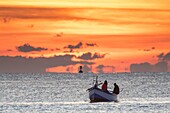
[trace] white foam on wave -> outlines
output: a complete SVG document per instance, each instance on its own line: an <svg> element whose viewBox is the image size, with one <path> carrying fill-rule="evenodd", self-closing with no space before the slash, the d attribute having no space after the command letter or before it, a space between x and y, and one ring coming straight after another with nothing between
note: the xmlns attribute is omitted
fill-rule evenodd
<svg viewBox="0 0 170 113"><path fill-rule="evenodd" d="M125 99L120 101L120 103L124 103L137 104L162 104L160 103L165 104L170 104L170 102L169 98L161 98L147 99L135 98L131 98L131 100L127 100Z"/></svg>
<svg viewBox="0 0 170 113"><path fill-rule="evenodd" d="M74 105L83 104L87 104L90 102L81 101L79 102L0 102L0 105L35 105L39 104L44 105L50 105L57 104L70 105L71 104L72 105L76 104Z"/></svg>

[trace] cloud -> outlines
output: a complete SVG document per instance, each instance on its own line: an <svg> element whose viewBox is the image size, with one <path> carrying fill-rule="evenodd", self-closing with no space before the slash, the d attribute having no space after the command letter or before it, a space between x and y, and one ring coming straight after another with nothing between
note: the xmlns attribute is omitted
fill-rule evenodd
<svg viewBox="0 0 170 113"><path fill-rule="evenodd" d="M137 64L131 64L130 67L130 71L133 72L167 72L168 70L168 63L166 62L159 62L155 64L153 64L153 65L147 62L143 63Z"/></svg>
<svg viewBox="0 0 170 113"><path fill-rule="evenodd" d="M70 67L67 67L66 70L68 72L70 72Z"/></svg>
<svg viewBox="0 0 170 113"><path fill-rule="evenodd" d="M105 54L101 54L97 53L92 54L91 52L87 52L89 53L85 53L77 58L80 58L78 59L88 60L92 60L100 58L104 58L105 56Z"/></svg>
<svg viewBox="0 0 170 113"><path fill-rule="evenodd" d="M158 55L157 56L159 60L159 62L155 64L151 64L147 62L143 63L135 64L131 64L130 67L130 71L133 72L167 72L168 70L168 61L170 61L170 52L166 54L162 53Z"/></svg>
<svg viewBox="0 0 170 113"><path fill-rule="evenodd" d="M97 46L97 44L93 43L86 43L86 46Z"/></svg>
<svg viewBox="0 0 170 113"><path fill-rule="evenodd" d="M24 7L11 7L7 6L9 7L0 7L0 17L5 17L21 19L47 19L51 20L52 19L56 21L66 20L68 21L72 20L77 21L84 21L84 20L88 21L103 22L101 23L119 24L119 25L124 24L149 24L164 24L164 23L168 24L170 22L166 21L162 22L163 21L158 21L156 20L165 19L165 17L163 16L159 16L159 14L166 13L168 14L170 12L167 8L167 10L160 9L156 9L136 8L58 8L52 8ZM147 13L152 14L154 14L154 18L152 18L152 21L147 21L149 20L145 17L141 17L135 14L143 15ZM115 13L115 12L119 12L120 14ZM133 19L128 19L130 17ZM96 16L91 16L91 15L95 15ZM121 19L124 18L126 19Z"/></svg>
<svg viewBox="0 0 170 113"><path fill-rule="evenodd" d="M146 49L142 50L147 52L155 49L155 47L151 47L151 49Z"/></svg>
<svg viewBox="0 0 170 113"><path fill-rule="evenodd" d="M11 19L6 17L3 17L5 18L1 18L3 19L3 23L9 23Z"/></svg>
<svg viewBox="0 0 170 113"><path fill-rule="evenodd" d="M96 68L98 73L104 73L104 72L103 68L106 66L102 65L98 65Z"/></svg>
<svg viewBox="0 0 170 113"><path fill-rule="evenodd" d="M160 60L164 57L164 53L162 53L157 56L159 59Z"/></svg>
<svg viewBox="0 0 170 113"><path fill-rule="evenodd" d="M59 32L61 33L57 33L54 37L58 37L59 38L63 36L63 32Z"/></svg>
<svg viewBox="0 0 170 113"><path fill-rule="evenodd" d="M154 47L150 48L153 50L156 48Z"/></svg>
<svg viewBox="0 0 170 113"><path fill-rule="evenodd" d="M162 53L157 56L159 59L159 60L166 61L170 61L170 52L169 52L166 54Z"/></svg>
<svg viewBox="0 0 170 113"><path fill-rule="evenodd" d="M52 51L59 51L61 49L58 48L54 48L56 49L49 49Z"/></svg>
<svg viewBox="0 0 170 113"><path fill-rule="evenodd" d="M110 68L112 70L110 71L108 72L112 72L111 73L115 71L115 67L113 66L108 66L102 65L98 65L96 68L98 73L105 73L104 69L106 68Z"/></svg>
<svg viewBox="0 0 170 113"><path fill-rule="evenodd" d="M29 52L36 51L49 50L46 48L38 47L34 47L28 44L24 44L24 45L16 47L18 51L23 52Z"/></svg>
<svg viewBox="0 0 170 113"><path fill-rule="evenodd" d="M73 61L72 58L76 57L73 55L69 55L65 54L67 55L62 55L50 57L49 58L43 57L34 58L30 57L28 58L20 56L10 57L12 56L0 56L0 72L46 72L44 71L48 68L62 66L66 66L79 64L83 65L87 64L89 65L94 64L93 62L81 61Z"/></svg>
<svg viewBox="0 0 170 113"><path fill-rule="evenodd" d="M66 66L66 71L69 72L73 71L73 67L72 66L68 66L67 68Z"/></svg>
<svg viewBox="0 0 170 113"><path fill-rule="evenodd" d="M92 72L92 67L89 65L85 64L83 67L83 72Z"/></svg>
<svg viewBox="0 0 170 113"><path fill-rule="evenodd" d="M163 60L166 61L170 61L170 52L168 53L167 54L163 56Z"/></svg>
<svg viewBox="0 0 170 113"><path fill-rule="evenodd" d="M97 19L86 16L87 17L83 16L77 15L77 11L80 10L82 11L80 12L86 12L91 9L83 8L48 8L32 7L0 7L0 18L1 16L3 18L3 22L7 23L9 19L14 19L12 18L21 19L44 19L60 21L63 20L68 20L81 21L85 20L90 21L97 21Z"/></svg>
<svg viewBox="0 0 170 113"><path fill-rule="evenodd" d="M7 51L14 51L11 49L7 49Z"/></svg>
<svg viewBox="0 0 170 113"><path fill-rule="evenodd" d="M70 49L70 52L73 52L74 49L77 49L82 48L83 44L84 43L80 42L76 45L70 45L63 47L66 48Z"/></svg>
<svg viewBox="0 0 170 113"><path fill-rule="evenodd" d="M149 49L144 49L144 51L148 51L147 52L151 50Z"/></svg>
<svg viewBox="0 0 170 113"><path fill-rule="evenodd" d="M30 28L33 28L34 26L34 24L32 24L27 26Z"/></svg>
<svg viewBox="0 0 170 113"><path fill-rule="evenodd" d="M68 51L64 51L67 52L73 52L75 50L73 49L78 49L83 48L83 44L84 45L82 42L77 43L79 44L73 45L68 45L63 48L66 49L71 49ZM94 47L92 46L97 46L97 44L93 43L86 43L85 45L87 46Z"/></svg>

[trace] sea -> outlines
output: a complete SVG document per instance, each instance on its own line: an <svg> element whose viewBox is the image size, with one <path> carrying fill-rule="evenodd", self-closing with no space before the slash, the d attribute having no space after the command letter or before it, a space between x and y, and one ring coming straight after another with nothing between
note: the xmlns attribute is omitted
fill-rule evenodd
<svg viewBox="0 0 170 113"><path fill-rule="evenodd" d="M170 73L118 73L102 74L84 73L80 74L76 73L0 73L0 113L170 113ZM118 102L102 102L90 103L88 89L92 86L97 75L99 83L105 80L109 81L108 82L108 89L113 92L114 82L118 84L120 88L120 93L118 96Z"/></svg>

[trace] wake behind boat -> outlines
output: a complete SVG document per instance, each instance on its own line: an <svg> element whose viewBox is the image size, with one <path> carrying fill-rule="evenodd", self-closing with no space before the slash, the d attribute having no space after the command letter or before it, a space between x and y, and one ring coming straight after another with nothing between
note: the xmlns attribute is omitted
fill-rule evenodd
<svg viewBox="0 0 170 113"><path fill-rule="evenodd" d="M96 81L93 87L92 87L88 89L89 93L89 96L90 102L110 102L114 101L117 102L118 101L117 96L118 95L110 92L101 91L103 90L97 87L100 85L102 85L100 84L102 83L98 84L97 78L96 76Z"/></svg>

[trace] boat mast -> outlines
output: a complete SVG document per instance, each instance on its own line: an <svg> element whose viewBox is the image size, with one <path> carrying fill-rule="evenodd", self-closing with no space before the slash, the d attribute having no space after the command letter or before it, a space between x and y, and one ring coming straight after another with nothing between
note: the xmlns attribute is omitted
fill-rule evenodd
<svg viewBox="0 0 170 113"><path fill-rule="evenodd" d="M98 83L98 76L96 76L96 82L95 84L97 87Z"/></svg>

